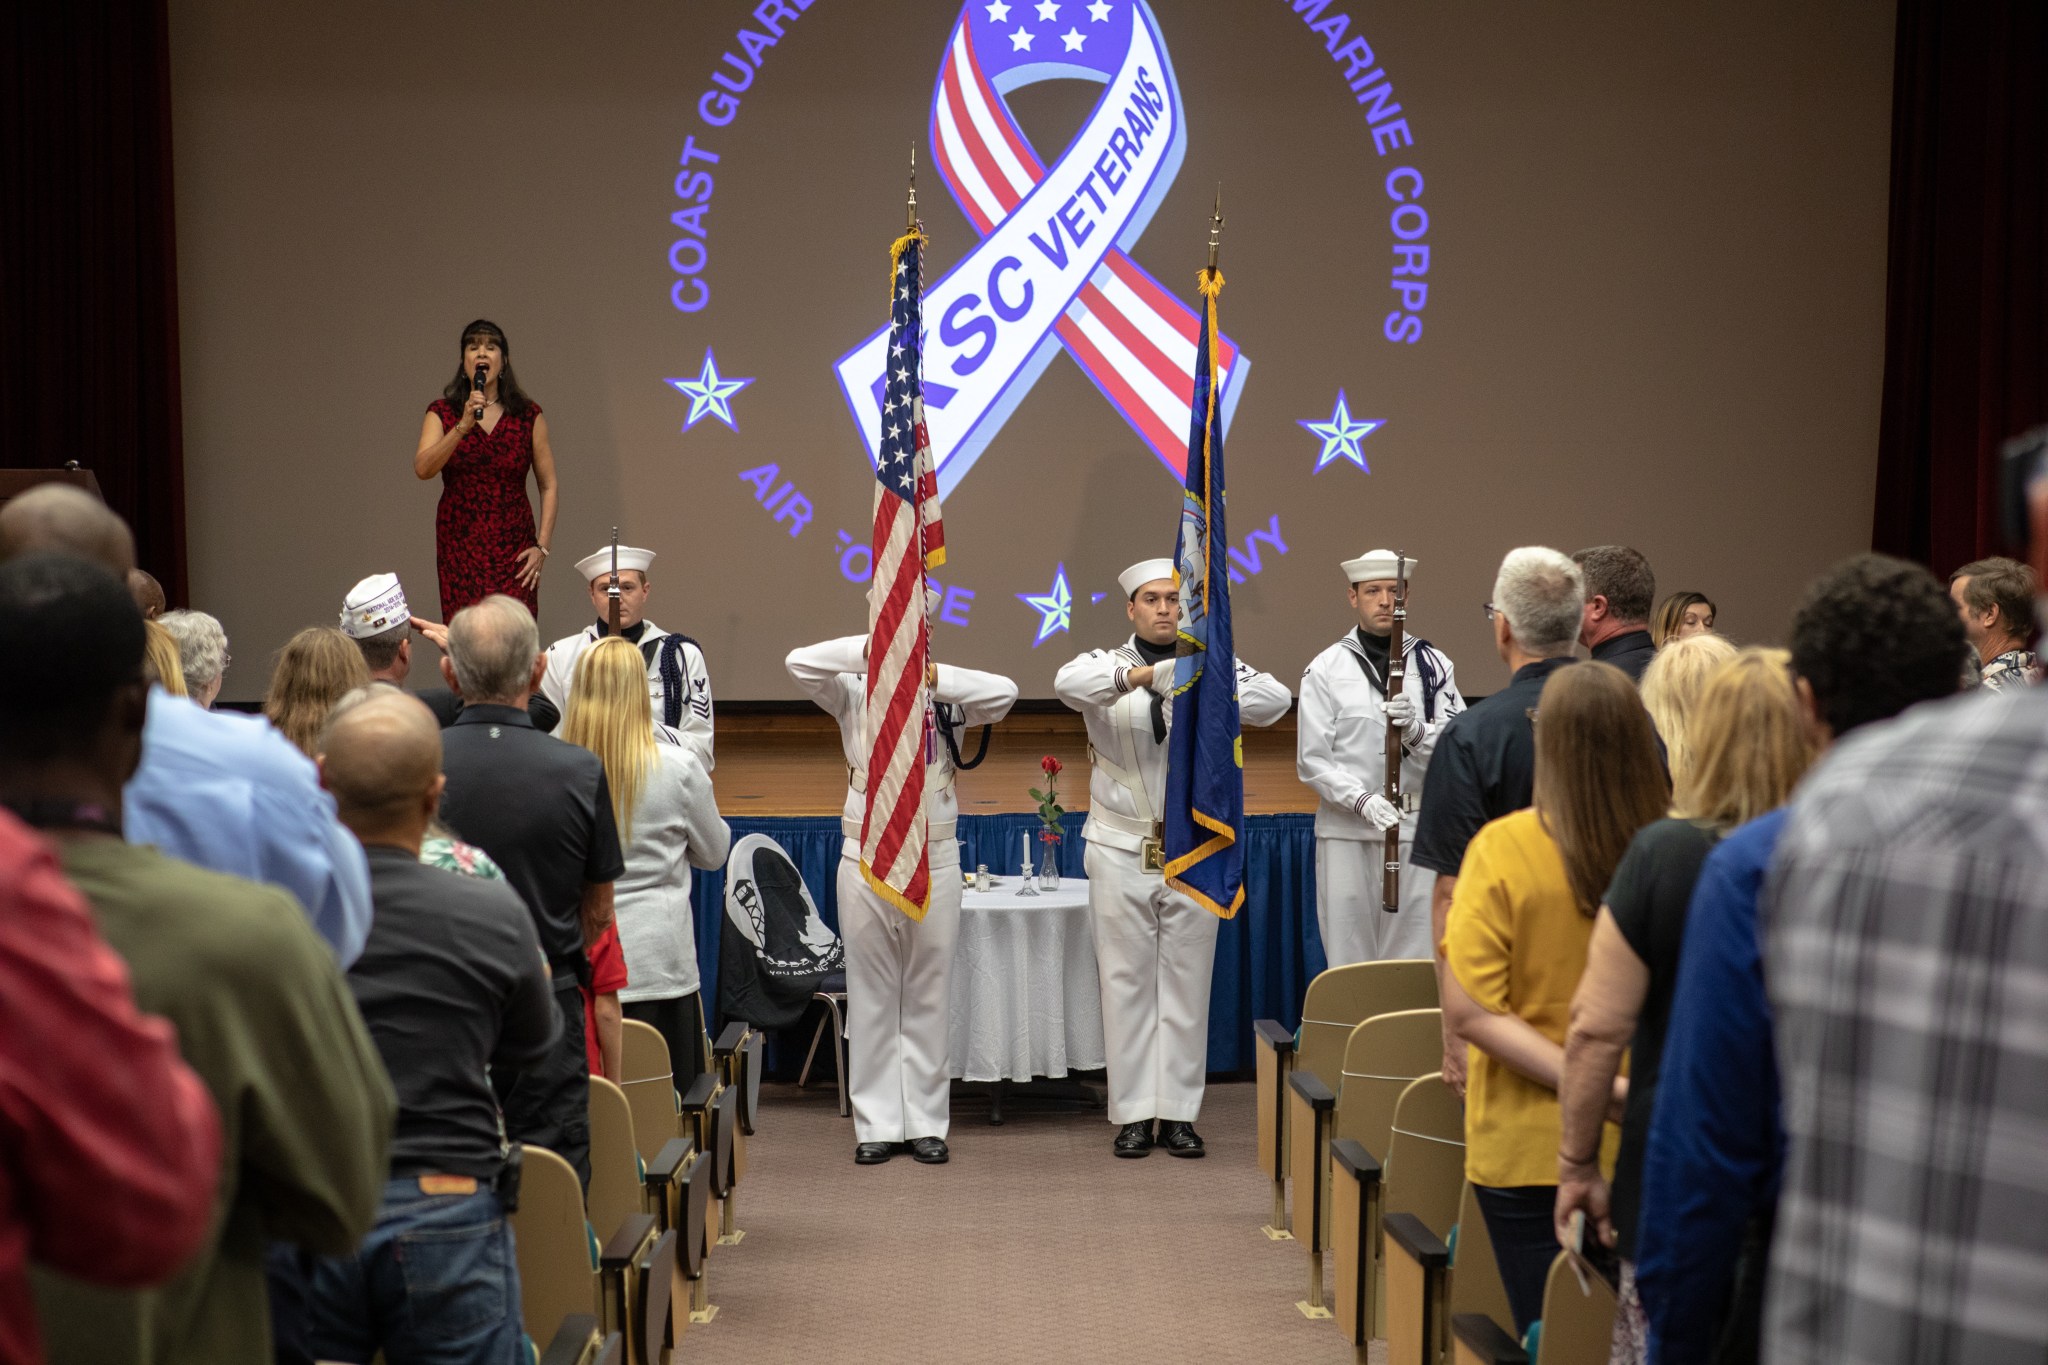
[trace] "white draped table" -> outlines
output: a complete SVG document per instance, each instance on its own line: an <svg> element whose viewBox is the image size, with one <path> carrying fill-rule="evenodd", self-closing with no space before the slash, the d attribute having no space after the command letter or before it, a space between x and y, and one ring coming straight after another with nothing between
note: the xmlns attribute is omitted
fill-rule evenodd
<svg viewBox="0 0 2048 1365"><path fill-rule="evenodd" d="M1017 895L1018 877L1000 877L991 892L965 892L951 984L950 1015L951 1075L974 1083L1064 1077L1071 1071L1101 1069L1106 1061L1097 969L1088 916L1088 882L1063 878L1058 889L1027 897Z"/></svg>

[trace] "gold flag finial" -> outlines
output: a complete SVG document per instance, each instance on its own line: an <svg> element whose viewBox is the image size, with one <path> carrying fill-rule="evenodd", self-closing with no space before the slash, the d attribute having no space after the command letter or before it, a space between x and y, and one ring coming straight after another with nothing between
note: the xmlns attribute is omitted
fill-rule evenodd
<svg viewBox="0 0 2048 1365"><path fill-rule="evenodd" d="M1215 204L1212 214L1208 247L1208 272L1213 275L1218 272L1221 233L1225 222L1221 210L1219 181L1216 192Z"/></svg>
<svg viewBox="0 0 2048 1365"><path fill-rule="evenodd" d="M916 166L915 159L915 147L914 142L911 147L911 158L906 223L906 230L915 232L917 226L917 205L915 189Z"/></svg>

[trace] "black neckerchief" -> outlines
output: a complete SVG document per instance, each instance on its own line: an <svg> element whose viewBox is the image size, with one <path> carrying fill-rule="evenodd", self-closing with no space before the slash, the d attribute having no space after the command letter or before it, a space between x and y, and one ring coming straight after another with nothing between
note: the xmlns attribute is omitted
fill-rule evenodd
<svg viewBox="0 0 2048 1365"><path fill-rule="evenodd" d="M638 646L648 624L643 620L630 627L623 627L620 632L621 636ZM597 623L598 639L606 638L610 633L607 621L600 619Z"/></svg>
<svg viewBox="0 0 2048 1365"><path fill-rule="evenodd" d="M1172 661L1177 655L1177 642L1164 645L1154 645L1140 637L1134 637L1134 645L1145 662L1156 668ZM1155 743L1165 743L1167 731L1163 708L1163 697L1156 689L1152 689L1151 702L1151 723Z"/></svg>
<svg viewBox="0 0 2048 1365"><path fill-rule="evenodd" d="M1355 630L1354 634L1363 651L1362 665L1369 680L1385 695L1387 690L1390 672L1391 636L1374 635L1360 627Z"/></svg>

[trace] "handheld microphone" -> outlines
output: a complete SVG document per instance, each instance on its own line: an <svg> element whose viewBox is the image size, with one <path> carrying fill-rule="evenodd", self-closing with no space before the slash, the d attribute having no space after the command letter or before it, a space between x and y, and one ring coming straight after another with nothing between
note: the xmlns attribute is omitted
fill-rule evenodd
<svg viewBox="0 0 2048 1365"><path fill-rule="evenodd" d="M480 422L483 415L485 405L482 396L486 387L487 373L487 366L479 362L473 373L473 392L478 396L474 410L475 419Z"/></svg>

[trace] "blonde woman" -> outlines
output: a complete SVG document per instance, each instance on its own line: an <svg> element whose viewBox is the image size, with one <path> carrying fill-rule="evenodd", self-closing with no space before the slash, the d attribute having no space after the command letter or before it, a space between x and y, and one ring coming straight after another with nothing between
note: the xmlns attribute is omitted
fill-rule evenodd
<svg viewBox="0 0 2048 1365"><path fill-rule="evenodd" d="M558 737L593 751L604 764L627 867L615 884L616 921L629 979L619 994L625 1016L653 1025L667 1039L676 1088L685 1091L702 1069L703 1014L690 899L692 867L710 869L723 865L731 842L730 828L718 814L709 777L692 749L656 742L644 657L631 642L615 637L599 641L579 657Z"/></svg>
<svg viewBox="0 0 2048 1365"><path fill-rule="evenodd" d="M1640 680L1640 695L1666 748L1668 769L1674 790L1681 788L1693 761L1694 748L1689 738L1689 719L1709 677L1737 654L1735 647L1720 635L1704 632L1675 640L1658 651Z"/></svg>
<svg viewBox="0 0 2048 1365"><path fill-rule="evenodd" d="M145 621L146 642L145 657L145 671L150 680L159 684L171 695L184 697L190 695L181 666L177 639L157 621Z"/></svg>
<svg viewBox="0 0 2048 1365"><path fill-rule="evenodd" d="M1467 1043L1466 1172L1485 1219L1519 1336L1540 1315L1544 1281L1558 1248L1552 1230L1560 1120L1558 1094L1569 1007L1584 968L1595 915L1614 869L1637 831L1666 813L1670 798L1649 718L1627 673L1597 660L1561 669L1546 681L1535 715L1534 806L1491 822L1479 831L1465 853L1445 924L1443 999L1447 1027Z"/></svg>
<svg viewBox="0 0 2048 1365"><path fill-rule="evenodd" d="M345 634L333 627L310 627L294 635L280 653L263 705L263 713L281 733L309 757L313 756L321 733L336 703L349 692L372 681L359 649Z"/></svg>
<svg viewBox="0 0 2048 1365"><path fill-rule="evenodd" d="M1707 855L1725 834L1784 803L1812 759L1811 740L1797 700L1786 651L1751 647L1721 665L1704 687L1689 721L1695 759L1676 793L1674 816L1643 828L1617 867L1593 929L1587 964L1573 1001L1565 1052L1556 1226L1562 1237L1574 1212L1584 1212L1590 1229L1623 1259L1622 1306L1617 1316L1614 1363L1645 1360L1646 1330L1633 1272L1644 1155L1690 898ZM1629 1051L1630 1080L1612 1185L1590 1159L1624 1050ZM1661 661L1710 637L1696 637L1674 644L1658 655Z"/></svg>

